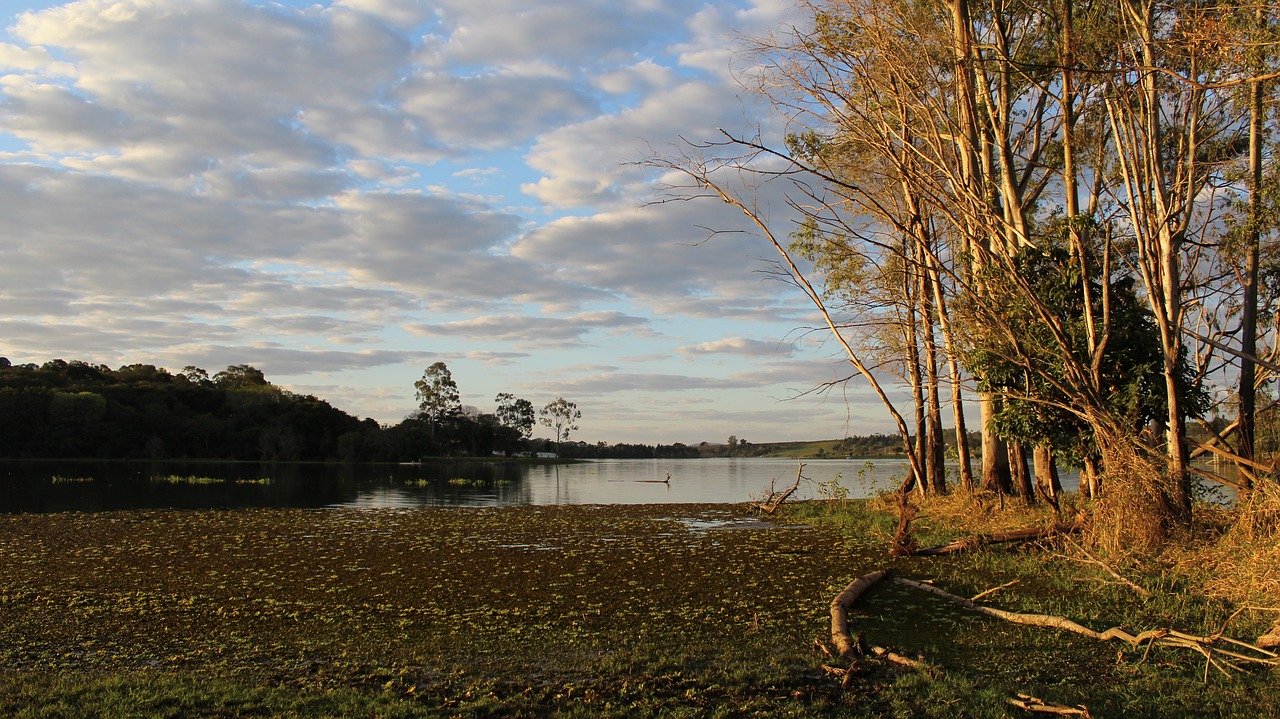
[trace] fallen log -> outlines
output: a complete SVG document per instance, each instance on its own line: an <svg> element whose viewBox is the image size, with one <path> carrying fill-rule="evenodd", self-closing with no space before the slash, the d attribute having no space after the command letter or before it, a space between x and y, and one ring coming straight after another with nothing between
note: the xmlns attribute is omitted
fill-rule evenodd
<svg viewBox="0 0 1280 719"><path fill-rule="evenodd" d="M970 536L953 540L945 544L927 548L915 549L911 554L918 556L933 556L963 551L990 544L1038 540L1077 532L1083 529L1083 523L1077 522L1072 524L1055 524L1048 527L1036 527L997 533Z"/></svg>
<svg viewBox="0 0 1280 719"><path fill-rule="evenodd" d="M856 653L856 646L850 634L848 626L848 611L862 594L884 578L889 572L881 570L866 574L851 583L833 599L830 606L831 628L830 636L839 657Z"/></svg>
<svg viewBox="0 0 1280 719"><path fill-rule="evenodd" d="M831 639L840 657L857 656L868 653L892 663L911 668L923 670L931 674L938 674L939 670L928 663L899 654L883 647L865 644L863 637L859 635L857 641L851 636L848 625L848 613L853 604L869 589L887 576L889 572L881 570L865 574L850 584L832 600L830 608L831 622Z"/></svg>

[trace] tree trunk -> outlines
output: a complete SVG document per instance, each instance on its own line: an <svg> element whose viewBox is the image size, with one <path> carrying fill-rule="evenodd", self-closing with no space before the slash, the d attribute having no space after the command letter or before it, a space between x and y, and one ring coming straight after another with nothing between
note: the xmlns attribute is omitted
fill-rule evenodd
<svg viewBox="0 0 1280 719"><path fill-rule="evenodd" d="M1012 493L1012 483L1010 471L1010 463L1007 445L996 436L992 428L994 417L998 410L999 399L990 393L980 393L979 402L982 425L982 443L983 449L982 464L983 470L982 489L1006 495Z"/></svg>
<svg viewBox="0 0 1280 719"><path fill-rule="evenodd" d="M1008 446L1010 467L1013 481L1017 493L1029 506L1036 503L1033 481L1028 465L1025 445L1020 442L1011 442Z"/></svg>
<svg viewBox="0 0 1280 719"><path fill-rule="evenodd" d="M1048 445L1041 444L1034 447L1034 468L1037 491L1056 507L1061 489L1060 479L1052 450Z"/></svg>
<svg viewBox="0 0 1280 719"><path fill-rule="evenodd" d="M957 458L961 483L965 490L971 492L976 488L972 468L972 462L964 410L961 373L946 307L941 280L935 263L930 263L934 296L934 302L944 343L944 350L947 358L953 416L955 426Z"/></svg>
<svg viewBox="0 0 1280 719"><path fill-rule="evenodd" d="M926 471L931 493L942 495L946 493L946 482L944 449L945 445L942 422L939 383L937 349L935 335L935 318L932 303L935 293L933 286L934 274L929 270L931 250L922 245L919 271L921 286L919 296L921 308L920 313L924 352L924 369L926 377L927 401L927 447L921 458L926 466Z"/></svg>
<svg viewBox="0 0 1280 719"><path fill-rule="evenodd" d="M1249 229L1244 266L1241 281L1243 292L1241 315L1241 364L1239 380L1239 409L1236 452L1244 460L1253 460L1255 456L1256 426L1255 422L1257 385L1255 357L1257 353L1258 316L1258 268L1260 248L1260 231L1263 218L1262 155L1264 106L1263 83L1254 80L1249 86L1250 133L1249 142ZM1240 472L1241 487L1246 490L1251 486L1250 473ZM1260 7L1255 14L1255 21L1260 27L1263 23L1263 12Z"/></svg>
<svg viewBox="0 0 1280 719"><path fill-rule="evenodd" d="M910 253L905 241L902 248L903 270L903 283L905 294L905 316L904 327L905 357L915 414L915 439L916 455L920 461L920 472L914 478L916 489L922 497L931 492L932 488L929 476L931 463L928 445L928 432L924 382L918 333L917 314L918 277L914 251Z"/></svg>

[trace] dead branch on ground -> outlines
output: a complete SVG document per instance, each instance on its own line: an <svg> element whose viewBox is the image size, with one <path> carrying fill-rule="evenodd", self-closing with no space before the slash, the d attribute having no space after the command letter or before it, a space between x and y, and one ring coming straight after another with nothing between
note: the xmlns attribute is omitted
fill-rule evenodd
<svg viewBox="0 0 1280 719"><path fill-rule="evenodd" d="M1019 583L1021 581L1015 578L1014 580L993 588L984 591L977 594L970 598L970 601L975 602L990 595Z"/></svg>
<svg viewBox="0 0 1280 719"><path fill-rule="evenodd" d="M1206 673L1211 665L1225 676L1230 676L1228 669L1242 672L1247 665L1280 666L1280 656L1260 646L1227 637L1220 633L1204 636L1196 636L1169 629L1148 630L1135 635L1119 627L1115 627L1099 632L1061 616L1017 613L976 604L971 600L947 592L932 585L899 577L891 577L891 581L930 593L979 613L1023 625L1053 628L1078 634L1102 641L1121 639L1135 648L1146 645L1146 652L1157 646L1188 649L1202 655L1206 661Z"/></svg>
<svg viewBox="0 0 1280 719"><path fill-rule="evenodd" d="M1210 668L1217 669L1225 677L1231 677L1231 669L1241 673L1248 667L1280 667L1280 656L1258 644L1251 644L1224 635L1221 631L1205 636L1188 635L1175 629L1149 629L1136 635L1117 626L1100 632L1065 617L1049 614L1026 614L980 605L969 599L921 582L902 577L890 577L886 571L864 573L831 600L831 641L836 647L836 655L846 659L871 654L895 663L936 674L941 672L936 667L880 647L867 644L861 634L855 642L849 631L849 610L865 592L886 578L890 581L938 596L975 612L1025 626L1058 629L1102 641L1122 640L1135 649L1146 645L1143 660L1158 646L1193 651L1204 657L1204 673L1207 679ZM851 666L844 670L845 684L849 679ZM990 590L977 596L985 596L996 590Z"/></svg>
<svg viewBox="0 0 1280 719"><path fill-rule="evenodd" d="M1009 703L1030 712L1054 714L1064 716L1079 716L1090 719L1090 714L1087 706L1082 705L1074 707L1048 702L1029 695L1019 693L1016 699L1010 699Z"/></svg>
<svg viewBox="0 0 1280 719"><path fill-rule="evenodd" d="M1148 598L1152 596L1151 592L1121 575L1110 566L1095 557L1090 553L1081 545L1068 538L1068 543L1079 552L1085 556L1086 560L1078 560L1088 564L1092 564L1101 568L1112 576L1115 580L1131 589L1143 597ZM1064 555L1059 555L1065 558L1073 559Z"/></svg>
<svg viewBox="0 0 1280 719"><path fill-rule="evenodd" d="M1083 529L1083 523L1078 522L1071 524L1055 524L1048 527L1036 527L997 533L969 536L956 539L942 545L914 550L913 555L920 556L932 556L964 551L989 544L1039 540L1077 532Z"/></svg>
<svg viewBox="0 0 1280 719"><path fill-rule="evenodd" d="M856 640L851 636L848 625L848 611L861 595L888 575L887 571L880 570L864 575L850 584L832 600L830 608L831 622L831 639L836 648L837 655L841 657L853 657L856 665L856 657L870 654L902 666L923 670L931 674L937 674L940 670L925 662L896 653L886 648L867 644L860 633Z"/></svg>

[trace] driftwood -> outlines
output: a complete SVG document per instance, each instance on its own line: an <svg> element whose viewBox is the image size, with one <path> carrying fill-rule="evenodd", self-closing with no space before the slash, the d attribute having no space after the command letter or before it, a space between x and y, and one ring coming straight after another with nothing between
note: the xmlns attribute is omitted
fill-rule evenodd
<svg viewBox="0 0 1280 719"><path fill-rule="evenodd" d="M848 611L862 594L884 578L888 573L884 570L867 573L850 584L832 600L830 607L831 627L831 639L836 648L838 655L843 656L855 653L856 647L850 635L848 624Z"/></svg>
<svg viewBox="0 0 1280 719"><path fill-rule="evenodd" d="M805 465L801 462L798 467L795 481L792 486L781 492L777 492L771 483L769 492L765 499L751 506L761 511L767 514L774 514L783 502L798 490L799 484L802 478L802 471Z"/></svg>
<svg viewBox="0 0 1280 719"><path fill-rule="evenodd" d="M1243 671L1246 666L1280 667L1280 656L1262 645L1266 635L1255 645L1224 636L1221 631L1208 636L1195 636L1169 629L1150 630L1134 634L1118 626L1099 632L1062 616L1018 613L976 604L974 600L952 594L930 584L899 577L890 577L888 571L875 571L862 576L851 583L833 599L830 606L831 626L830 636L839 657L853 659L847 669L824 664L824 670L841 678L842 687L849 687L861 656L873 655L903 666L923 670L934 676L942 672L937 667L867 643L861 634L850 636L848 613L855 602L868 590L884 579L929 593L978 613L1023 625L1059 629L1103 641L1121 639L1136 649L1145 645L1144 659L1156 646L1189 649L1205 657L1205 681L1211 667L1230 677L1230 670ZM1087 706L1073 707L1051 703L1026 695L1020 694L1009 703L1031 712L1090 717ZM833 654L820 642L815 642L829 657ZM1280 634L1280 620L1272 630ZM987 596L994 589L976 596Z"/></svg>

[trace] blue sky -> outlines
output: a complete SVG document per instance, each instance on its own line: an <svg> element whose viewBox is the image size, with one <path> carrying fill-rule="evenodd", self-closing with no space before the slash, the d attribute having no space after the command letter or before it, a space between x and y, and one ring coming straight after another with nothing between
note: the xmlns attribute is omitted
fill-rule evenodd
<svg viewBox="0 0 1280 719"><path fill-rule="evenodd" d="M704 203L650 204L657 176L635 163L678 142L777 126L766 105L739 84L752 67L737 38L782 29L793 11L789 2L520 0L352 0L328 3L266 3L237 0L86 1L66 4L0 3L0 204L0 354L18 363L75 358L114 366L137 362L171 368L254 364L275 384L323 398L351 413L393 423L414 410L413 383L437 359L450 366L465 403L490 412L497 392L511 392L540 406L562 395L583 410L579 440L716 443L732 434L755 441L834 437L890 429L878 406L857 391L788 399L847 373L829 344L802 329L816 322L800 294L762 272L773 250L745 234L708 237L705 229L742 226L730 208Z"/></svg>

